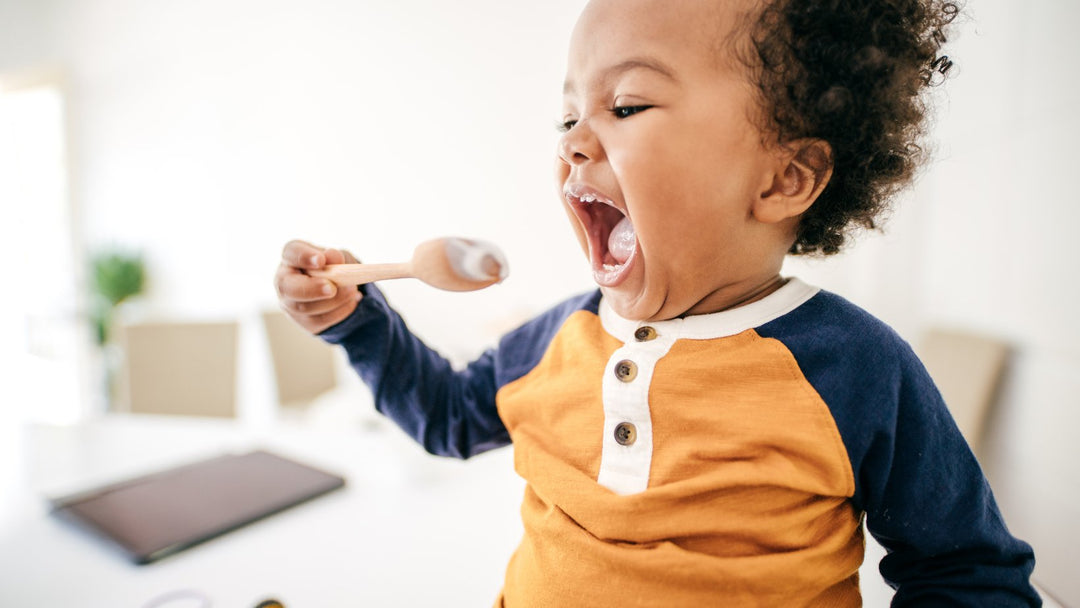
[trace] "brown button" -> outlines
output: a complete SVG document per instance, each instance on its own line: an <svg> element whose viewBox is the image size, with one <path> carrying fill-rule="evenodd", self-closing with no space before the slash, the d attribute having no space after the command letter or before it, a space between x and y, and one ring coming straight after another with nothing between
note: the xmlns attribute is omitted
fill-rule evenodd
<svg viewBox="0 0 1080 608"><path fill-rule="evenodd" d="M617 443L624 446L629 446L635 443L636 439L636 428L632 423L626 422L622 422L617 425L614 431L614 437Z"/></svg>
<svg viewBox="0 0 1080 608"><path fill-rule="evenodd" d="M616 376L620 381L628 383L634 380L637 375L637 368L636 364L628 360L622 360L617 363L614 370Z"/></svg>
<svg viewBox="0 0 1080 608"><path fill-rule="evenodd" d="M639 342L644 342L654 340L657 336L657 332L653 327L647 326L642 326L635 331L634 337Z"/></svg>

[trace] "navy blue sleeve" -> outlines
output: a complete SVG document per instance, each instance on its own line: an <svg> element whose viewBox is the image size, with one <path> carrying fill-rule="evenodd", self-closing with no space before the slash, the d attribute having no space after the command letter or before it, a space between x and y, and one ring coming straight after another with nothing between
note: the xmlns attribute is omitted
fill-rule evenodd
<svg viewBox="0 0 1080 608"><path fill-rule="evenodd" d="M1011 535L1003 521L988 484L976 460L956 426L932 380L909 346L883 323L837 296L822 292L795 311L758 329L761 336L777 338L790 349L804 374L830 408L847 449L856 482L853 504L866 514L867 529L889 552L879 566L884 579L896 590L892 606L968 606L973 607L1040 606L1041 600L1028 581L1035 562L1031 547Z"/></svg>
<svg viewBox="0 0 1080 608"><path fill-rule="evenodd" d="M496 393L500 387L526 374L538 363L553 337L569 315L580 309L596 310L600 292L569 299L502 338L497 349L488 350L462 370L454 370L448 361L410 332L404 320L392 309L376 286L371 284L362 287L365 296L350 317L320 334L325 341L344 346L352 367L372 390L377 410L387 416L432 454L464 458L508 444L511 437L497 414Z"/></svg>
<svg viewBox="0 0 1080 608"><path fill-rule="evenodd" d="M370 284L362 287L365 295L351 316L320 334L325 341L344 346L352 367L372 390L377 410L391 419L432 454L464 458L510 443L509 435L497 413L495 402L494 350L486 352L463 370L454 370L448 361L411 333L403 319L391 308L378 288Z"/></svg>
<svg viewBox="0 0 1080 608"><path fill-rule="evenodd" d="M498 355L496 362L496 380L499 387L519 379L533 369L540 361L554 337L569 316L578 311L586 311L597 315L601 294L599 290L594 291L569 298L503 337L499 344Z"/></svg>

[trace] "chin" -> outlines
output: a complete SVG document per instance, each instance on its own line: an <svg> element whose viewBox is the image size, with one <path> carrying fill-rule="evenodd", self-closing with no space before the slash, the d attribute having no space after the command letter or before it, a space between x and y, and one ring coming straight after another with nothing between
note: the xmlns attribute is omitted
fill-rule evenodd
<svg viewBox="0 0 1080 608"><path fill-rule="evenodd" d="M634 293L622 288L600 287L604 300L611 309L622 318L633 321L651 321L664 320L659 316L662 302L654 302L644 293L638 292Z"/></svg>

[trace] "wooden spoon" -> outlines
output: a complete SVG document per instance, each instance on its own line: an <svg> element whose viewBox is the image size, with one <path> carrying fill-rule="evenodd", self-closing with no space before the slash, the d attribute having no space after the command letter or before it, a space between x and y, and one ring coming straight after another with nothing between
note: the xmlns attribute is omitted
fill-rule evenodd
<svg viewBox="0 0 1080 608"><path fill-rule="evenodd" d="M340 286L351 286L383 280L406 278L416 278L431 286L448 291L469 291L481 289L502 281L508 274L508 265L502 252L493 244L481 241L452 237L447 237L424 242L416 247L409 262L381 264L329 264L323 269L306 271L309 276L327 279Z"/></svg>

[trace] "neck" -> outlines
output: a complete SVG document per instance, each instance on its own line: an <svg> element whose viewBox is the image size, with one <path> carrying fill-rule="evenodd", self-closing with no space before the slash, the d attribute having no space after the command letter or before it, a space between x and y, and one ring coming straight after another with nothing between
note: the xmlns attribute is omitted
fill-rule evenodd
<svg viewBox="0 0 1080 608"><path fill-rule="evenodd" d="M788 280L777 274L753 284L751 288L738 295L733 299L727 301L721 300L718 306L711 303L718 300L712 297L703 299L696 305L679 316L683 318L694 315L720 312L732 309L763 299L777 290L785 284ZM712 296L721 296L721 291L713 292Z"/></svg>

